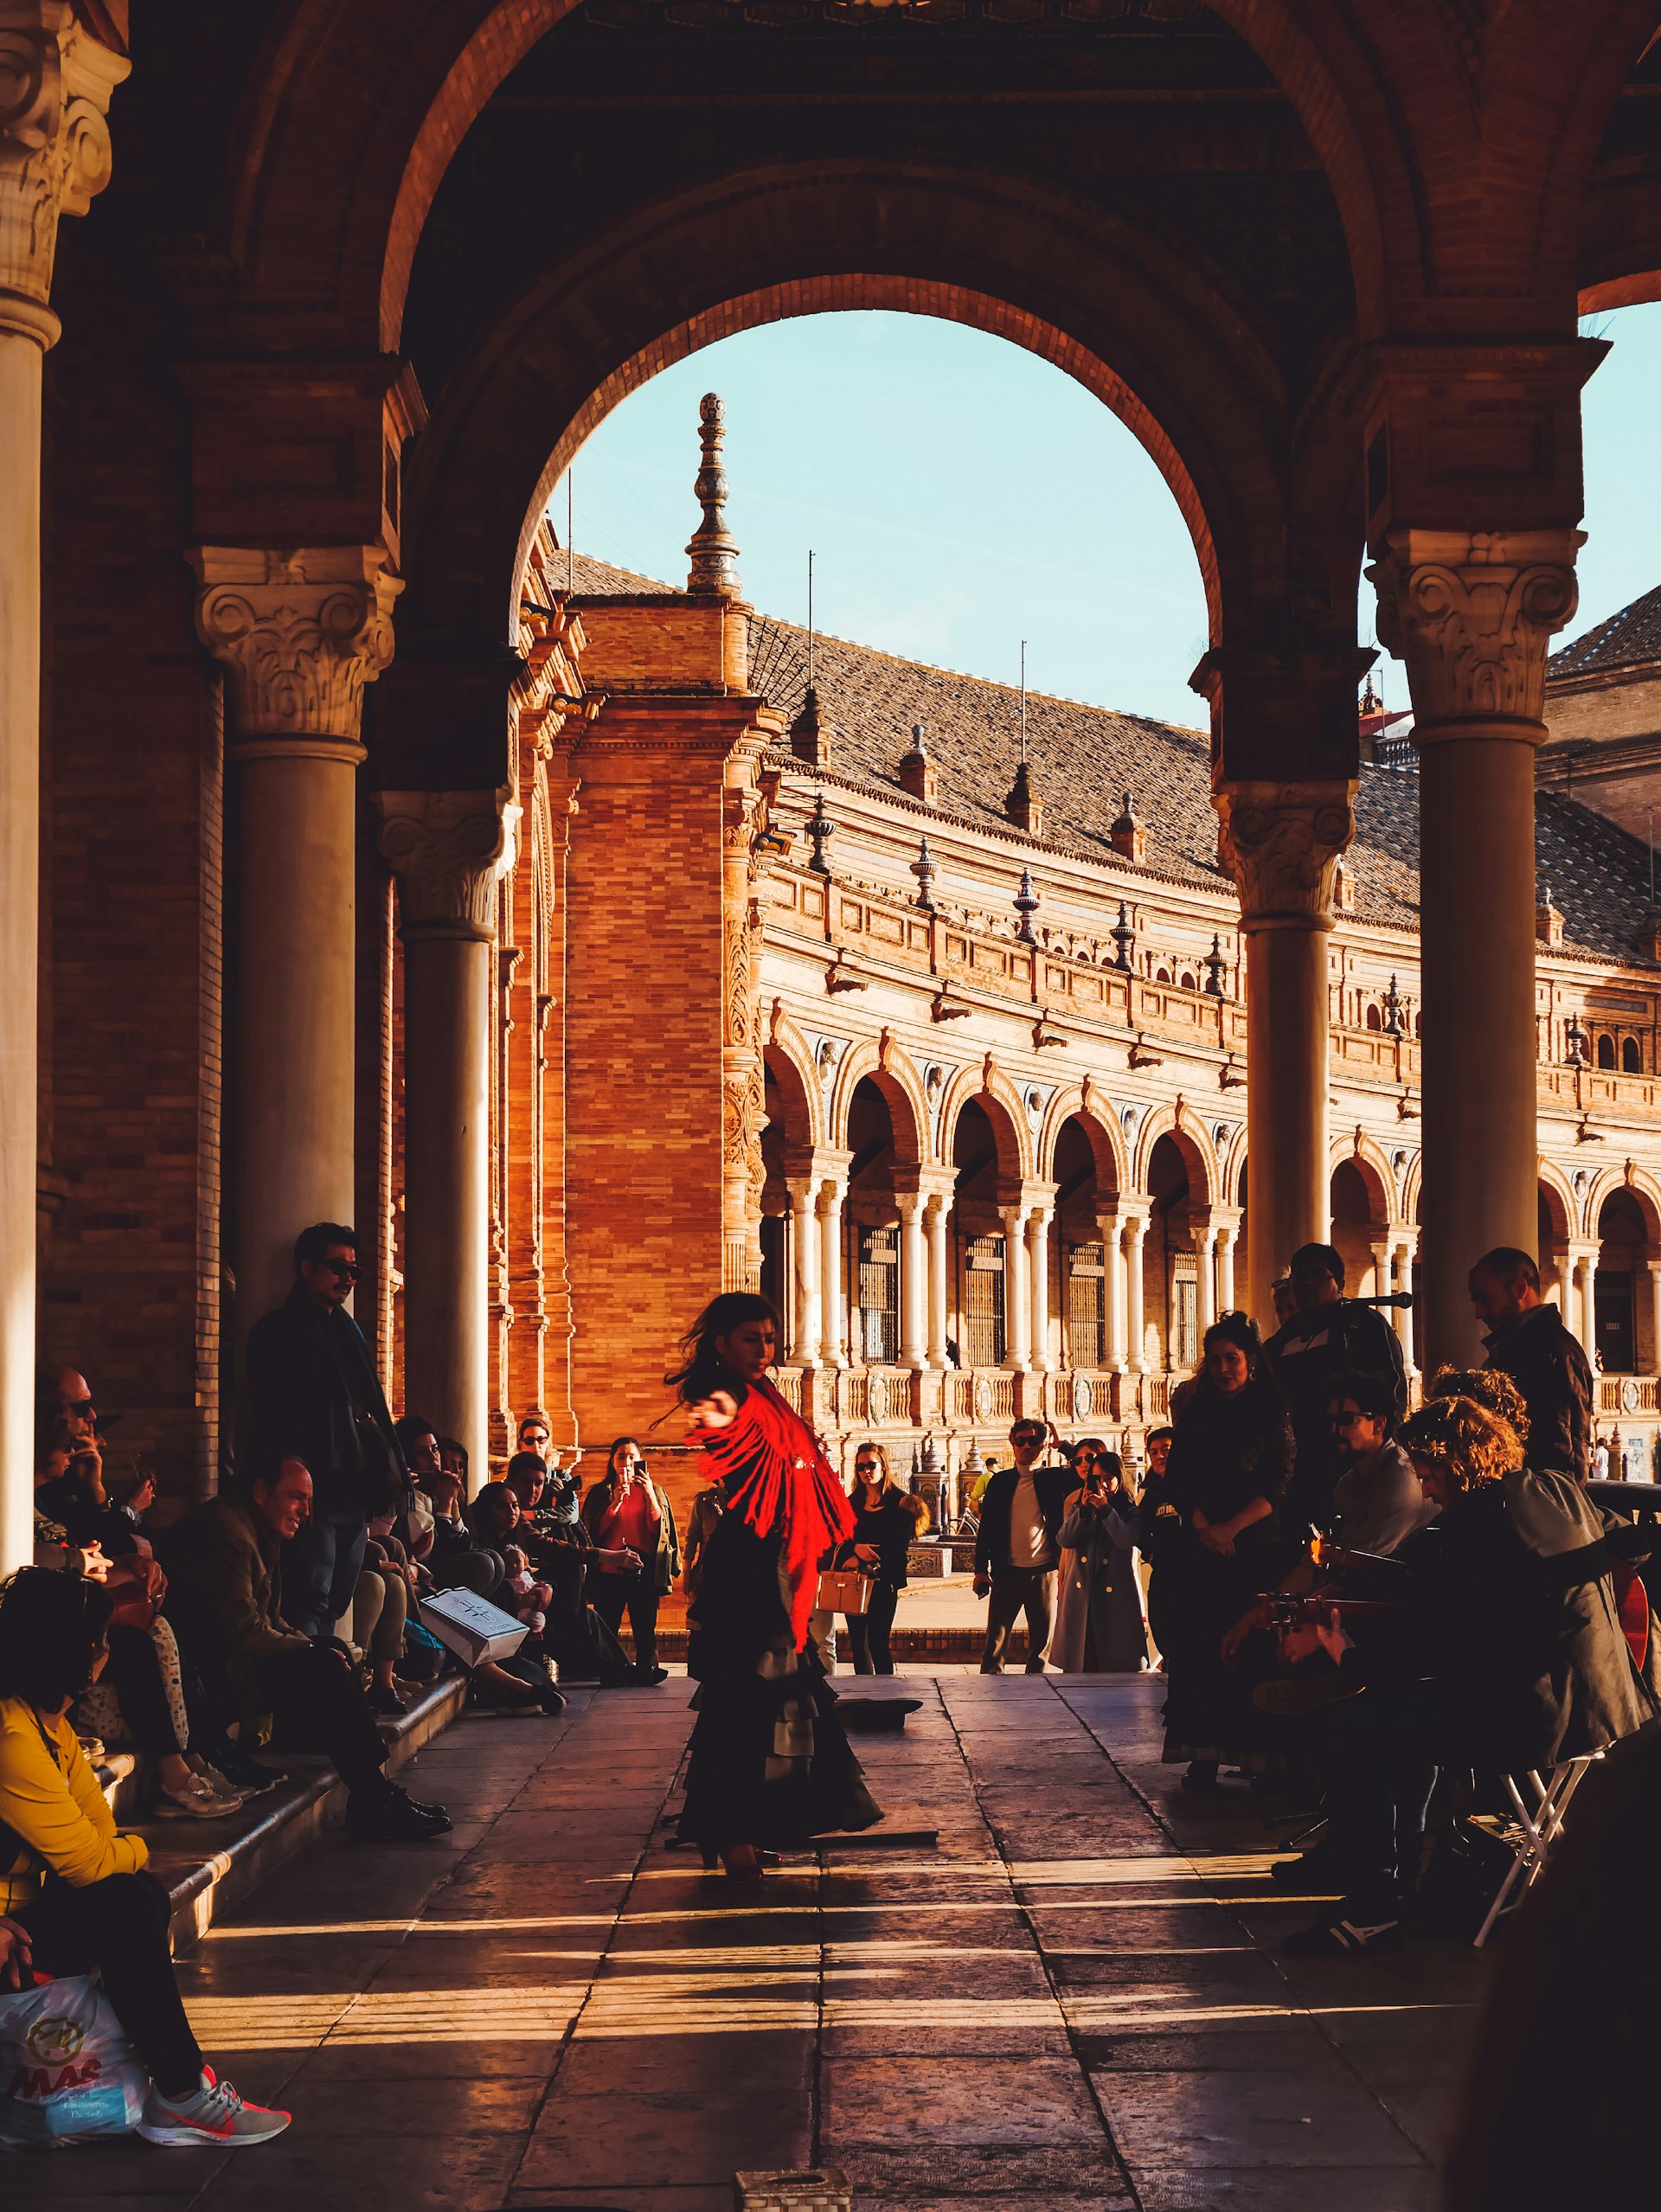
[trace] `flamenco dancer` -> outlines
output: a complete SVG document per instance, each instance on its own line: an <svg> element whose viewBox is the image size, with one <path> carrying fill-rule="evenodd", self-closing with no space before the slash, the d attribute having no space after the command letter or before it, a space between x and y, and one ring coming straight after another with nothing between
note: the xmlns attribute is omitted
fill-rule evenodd
<svg viewBox="0 0 1661 2212"><path fill-rule="evenodd" d="M767 1379L779 1328L774 1306L759 1295L734 1292L714 1298L681 1343L686 1363L664 1379L689 1410L688 1439L699 1445L723 1507L703 1550L701 1583L689 1618L689 1672L699 1681L680 1839L698 1845L707 1868L720 1860L731 1879L761 1879L764 1851L802 1847L815 1834L865 1829L882 1818L835 1713L836 1700L808 1632L821 1561L854 1534L851 1507L811 1432Z"/></svg>

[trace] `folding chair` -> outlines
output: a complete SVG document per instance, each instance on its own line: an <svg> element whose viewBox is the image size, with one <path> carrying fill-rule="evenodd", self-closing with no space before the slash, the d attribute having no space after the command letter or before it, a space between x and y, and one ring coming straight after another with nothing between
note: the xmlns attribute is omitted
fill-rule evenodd
<svg viewBox="0 0 1661 2212"><path fill-rule="evenodd" d="M1475 1947L1483 1947L1502 1916L1516 1910L1523 1896L1544 1869L1551 1846L1562 1833L1565 1811L1586 1771L1604 1754L1600 1752L1573 1758L1556 1766L1545 1783L1534 1769L1519 1778L1510 1774L1501 1778L1519 1824L1520 1833L1506 1838L1515 1856L1474 1940ZM1525 1782L1535 1800L1531 1811L1518 1782Z"/></svg>

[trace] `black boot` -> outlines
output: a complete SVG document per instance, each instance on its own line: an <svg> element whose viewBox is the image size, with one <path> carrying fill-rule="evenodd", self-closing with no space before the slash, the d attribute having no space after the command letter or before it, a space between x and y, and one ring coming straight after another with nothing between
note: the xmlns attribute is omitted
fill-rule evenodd
<svg viewBox="0 0 1661 2212"><path fill-rule="evenodd" d="M418 1805L401 1787L383 1780L378 1787L354 1790L348 1801L347 1830L354 1843L388 1843L431 1840L452 1828L451 1819L442 1807Z"/></svg>

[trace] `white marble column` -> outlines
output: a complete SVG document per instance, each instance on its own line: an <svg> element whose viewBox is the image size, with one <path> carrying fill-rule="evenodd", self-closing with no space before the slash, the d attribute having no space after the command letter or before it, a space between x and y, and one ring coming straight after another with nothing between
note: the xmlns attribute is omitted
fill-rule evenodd
<svg viewBox="0 0 1661 2212"><path fill-rule="evenodd" d="M1394 1247L1392 1280L1388 1286L1400 1292L1413 1293L1413 1272L1417 1241L1415 1233L1408 1236L1398 1236ZM1411 1373L1414 1368L1414 1311L1412 1305L1392 1310L1391 1320L1401 1343L1407 1369Z"/></svg>
<svg viewBox="0 0 1661 2212"><path fill-rule="evenodd" d="M1596 1255L1592 1252L1582 1252L1574 1256L1574 1276L1576 1302L1576 1316L1571 1325L1595 1369L1596 1340L1594 1286Z"/></svg>
<svg viewBox="0 0 1661 2212"><path fill-rule="evenodd" d="M1048 1371L1052 1364L1049 1354L1049 1234L1053 1215L1049 1208L1038 1208L1030 1214L1028 1227L1031 1311L1029 1357L1032 1369L1041 1372Z"/></svg>
<svg viewBox="0 0 1661 2212"><path fill-rule="evenodd" d="M792 1364L806 1369L818 1366L821 1355L821 1303L822 1269L819 1246L819 1223L816 1206L817 1185L811 1177L791 1178L786 1184L791 1204Z"/></svg>
<svg viewBox="0 0 1661 2212"><path fill-rule="evenodd" d="M925 1220L927 1249L929 1283L927 1355L929 1366L943 1371L950 1363L946 1343L949 1333L949 1274L951 1196L941 1191L929 1198Z"/></svg>
<svg viewBox="0 0 1661 2212"><path fill-rule="evenodd" d="M398 878L401 937L405 948L404 1053L406 1231L404 1243L405 1382L408 1398L466 1446L476 1484L487 1477L490 1190L489 1046L497 881L510 868L518 811L503 792L381 792L380 849Z"/></svg>
<svg viewBox="0 0 1661 2212"><path fill-rule="evenodd" d="M36 1169L42 583L40 534L42 359L61 329L49 301L59 218L86 212L111 175L111 142L105 115L112 92L129 72L129 62L92 41L63 0L5 0L0 6L0 1573L31 1559L35 1344Z"/></svg>
<svg viewBox="0 0 1661 2212"><path fill-rule="evenodd" d="M920 1191L897 1194L896 1203L901 1214L900 1262L900 1292L901 1323L900 1365L917 1370L927 1365L927 1270L923 1216L926 1200Z"/></svg>
<svg viewBox="0 0 1661 2212"><path fill-rule="evenodd" d="M1099 1222L1104 1263L1105 1364L1112 1373L1124 1373L1126 1364L1126 1270L1123 1242L1123 1221L1117 1216L1106 1216Z"/></svg>
<svg viewBox="0 0 1661 2212"><path fill-rule="evenodd" d="M1235 1256L1238 1234L1238 1224L1222 1225L1217 1230L1216 1255L1217 1303L1219 1313L1235 1310Z"/></svg>
<svg viewBox="0 0 1661 2212"><path fill-rule="evenodd" d="M355 1183L355 935L356 786L363 689L392 657L392 606L401 587L378 547L292 549L196 548L197 634L227 669L228 754L238 778L236 991L237 1020L236 1280L239 1335L288 1293L295 1235L318 1221L351 1221Z"/></svg>
<svg viewBox="0 0 1661 2212"><path fill-rule="evenodd" d="M849 1365L847 1348L847 1318L843 1292L843 1215L846 1196L846 1181L838 1177L821 1183L818 1204L822 1282L821 1301L822 1362L825 1366L843 1369Z"/></svg>
<svg viewBox="0 0 1661 2212"><path fill-rule="evenodd" d="M1145 1330L1143 1261L1143 1248L1148 1224L1145 1217L1135 1216L1124 1226L1124 1245L1127 1278L1127 1323L1129 1371L1138 1375L1145 1370Z"/></svg>
<svg viewBox="0 0 1661 2212"><path fill-rule="evenodd" d="M1030 1363L1030 1292L1025 1233L1025 1209L1021 1203L1000 1208L1004 1233L1004 1256L1005 1367L1023 1372Z"/></svg>
<svg viewBox="0 0 1661 2212"><path fill-rule="evenodd" d="M1215 1279L1215 1254L1216 1230L1208 1224L1194 1228L1193 1241L1196 1260L1198 1331L1202 1343L1205 1333L1215 1323L1216 1316Z"/></svg>

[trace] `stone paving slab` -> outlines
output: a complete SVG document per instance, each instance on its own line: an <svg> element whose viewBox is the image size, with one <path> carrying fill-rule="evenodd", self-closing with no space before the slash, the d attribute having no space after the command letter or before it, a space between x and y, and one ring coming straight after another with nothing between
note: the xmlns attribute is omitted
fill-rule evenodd
<svg viewBox="0 0 1661 2212"><path fill-rule="evenodd" d="M846 2166L862 2212L1431 2212L1485 1961L1454 1945L1372 1961L1284 1962L1278 1940L1311 1912L1267 1882L1273 1842L1247 1792L1186 1799L1159 1760L1158 1679L1005 1676L907 1670L922 1705L901 1738L859 1740L874 1792L897 1824L937 1826L938 1845L830 1843L747 1886L707 1875L668 1831L691 1723L683 1681L651 1694L579 1692L555 1721L459 1723L421 1754L415 1786L467 1815L439 1844L360 1851L330 1836L285 1867L179 1964L188 2002L215 2061L253 2094L291 2106L296 2125L278 2145L243 2154L162 2152L133 2142L3 2165L5 2204L151 2212L335 2212L335 2207L445 2207L447 2212L727 2212L737 2168Z"/></svg>

